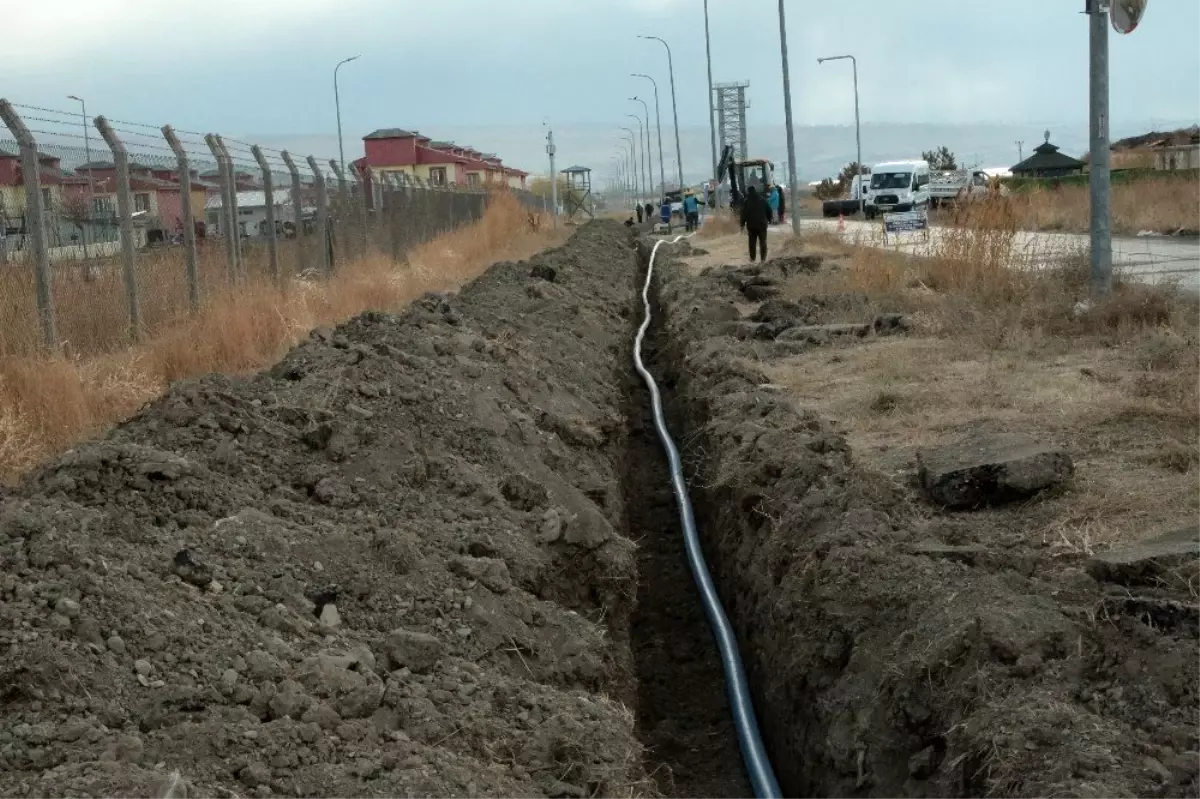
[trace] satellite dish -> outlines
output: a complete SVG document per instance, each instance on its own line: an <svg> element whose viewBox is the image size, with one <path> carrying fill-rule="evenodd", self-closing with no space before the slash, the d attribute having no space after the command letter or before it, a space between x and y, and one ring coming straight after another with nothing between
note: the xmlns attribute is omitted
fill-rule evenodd
<svg viewBox="0 0 1200 799"><path fill-rule="evenodd" d="M1116 31L1123 34L1128 34L1136 28L1146 8L1147 0L1112 0L1110 11L1111 24Z"/></svg>

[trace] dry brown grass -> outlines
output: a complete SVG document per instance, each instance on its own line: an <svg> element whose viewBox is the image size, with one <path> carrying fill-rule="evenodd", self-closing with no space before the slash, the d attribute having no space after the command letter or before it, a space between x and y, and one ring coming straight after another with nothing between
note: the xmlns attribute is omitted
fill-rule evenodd
<svg viewBox="0 0 1200 799"><path fill-rule="evenodd" d="M1200 229L1200 182L1193 179L1167 178L1147 178L1114 185L1112 191L1112 223L1114 234L1135 235L1140 232L1173 233L1181 229L1194 231ZM1054 189L1038 188L1015 193L1006 199L1018 228L1024 230L1084 233L1090 229L1090 203L1088 185L1064 185ZM952 213L938 216L948 220L955 219Z"/></svg>
<svg viewBox="0 0 1200 799"><path fill-rule="evenodd" d="M700 239L710 239L738 232L740 227L738 219L732 211L722 210L709 215L695 236Z"/></svg>
<svg viewBox="0 0 1200 799"><path fill-rule="evenodd" d="M867 295L859 317L882 311L905 311L915 323L913 334L781 361L769 369L772 381L790 386L806 405L841 421L862 461L899 478L909 472L917 448L950 442L972 426L1021 431L1068 448L1080 469L1069 493L989 518L990 522L1056 554L1079 555L1193 522L1200 507L1196 473L1200 458L1200 310L1195 297L1159 287L1117 281L1111 297L1084 310L1076 304L1087 298L1087 260L1071 259L1052 270L1013 269L1008 265L1016 219L981 209L969 224L940 241L929 259L847 244L834 235L806 235L800 246L785 244L783 249L824 254L832 267L818 274L797 276L784 290L787 298L852 290Z"/></svg>
<svg viewBox="0 0 1200 799"><path fill-rule="evenodd" d="M531 216L514 198L503 196L493 201L482 221L436 239L409 252L407 266L375 253L346 265L329 281L294 280L286 293L260 277L239 290L214 293L197 316L163 310L151 333L136 347L109 345L108 351L89 356L0 355L0 480L10 481L31 466L116 423L159 394L174 380L215 372L246 372L269 365L313 327L336 323L367 309L398 308L423 292L453 288L474 277L496 260L525 258L566 236ZM103 323L116 324L118 341L123 318L119 301L114 312L102 303L65 304L60 300L59 323L65 329L109 330ZM144 310L148 320L160 310L149 304ZM5 319L4 336L12 333Z"/></svg>

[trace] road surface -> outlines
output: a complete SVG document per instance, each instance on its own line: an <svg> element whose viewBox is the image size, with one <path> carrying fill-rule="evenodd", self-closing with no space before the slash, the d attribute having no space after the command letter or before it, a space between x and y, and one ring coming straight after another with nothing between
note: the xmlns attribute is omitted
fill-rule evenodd
<svg viewBox="0 0 1200 799"><path fill-rule="evenodd" d="M1200 292L1200 239L1189 237L1150 236L1146 237L1113 237L1113 269L1127 280L1149 283L1172 282L1189 291ZM1012 260L1014 264L1040 268L1056 265L1073 256L1086 255L1089 249L1088 235L1021 231L1016 234L1012 249ZM932 227L927 242L920 233L906 233L889 236L887 245L917 256L935 253L950 228ZM883 247L882 223L845 220L845 235L848 241L871 246ZM837 220L815 219L801 219L802 230L837 231ZM790 229L787 225L777 227L781 232Z"/></svg>

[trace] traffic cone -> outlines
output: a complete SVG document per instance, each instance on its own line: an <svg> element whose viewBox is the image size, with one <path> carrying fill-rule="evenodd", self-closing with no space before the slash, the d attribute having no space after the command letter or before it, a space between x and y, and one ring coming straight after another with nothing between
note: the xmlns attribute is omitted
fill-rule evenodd
<svg viewBox="0 0 1200 799"><path fill-rule="evenodd" d="M837 231L840 234L845 233L844 213L839 212Z"/></svg>

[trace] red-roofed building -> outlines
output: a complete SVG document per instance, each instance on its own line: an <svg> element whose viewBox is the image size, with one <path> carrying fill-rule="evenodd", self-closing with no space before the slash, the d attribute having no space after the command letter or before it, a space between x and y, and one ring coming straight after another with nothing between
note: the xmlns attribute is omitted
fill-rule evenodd
<svg viewBox="0 0 1200 799"><path fill-rule="evenodd" d="M504 166L498 156L485 154L471 147L443 141L435 141L417 132L396 128L376 130L364 137L365 156L353 163L361 170L370 169L377 172L398 172L417 177L434 185L451 185L484 186L490 184L505 183L516 188L524 188L525 172Z"/></svg>

